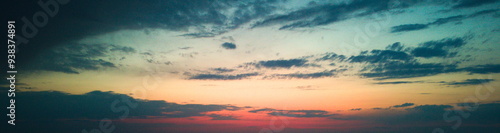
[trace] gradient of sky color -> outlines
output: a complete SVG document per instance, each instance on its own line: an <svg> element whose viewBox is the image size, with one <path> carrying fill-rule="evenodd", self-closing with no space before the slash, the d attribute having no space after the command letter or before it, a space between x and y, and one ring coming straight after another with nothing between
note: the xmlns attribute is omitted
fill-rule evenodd
<svg viewBox="0 0 500 133"><path fill-rule="evenodd" d="M171 0L159 1L73 1L60 7L59 13L27 44L20 46L19 59L19 123L17 130L28 132L36 129L46 133L56 128L64 132L79 132L99 127L99 120L106 118L113 120L114 132L360 132L494 132L500 131L500 91L496 90L500 87L500 43L500 2L496 0L427 0L422 1L402 0L343 0L321 1L302 0L196 1ZM131 112L122 119L118 118L123 112L112 111L113 101L124 98L130 99L139 106L127 108ZM457 128L452 127L458 120L443 118L449 112L462 122ZM32 14L25 12L12 12L10 17L15 19ZM27 1L11 2L28 7L37 3ZM2 81L2 93L7 89L7 83ZM39 116L46 113L53 113L46 116ZM461 110L470 115L465 116ZM43 123L37 126L28 125Z"/></svg>

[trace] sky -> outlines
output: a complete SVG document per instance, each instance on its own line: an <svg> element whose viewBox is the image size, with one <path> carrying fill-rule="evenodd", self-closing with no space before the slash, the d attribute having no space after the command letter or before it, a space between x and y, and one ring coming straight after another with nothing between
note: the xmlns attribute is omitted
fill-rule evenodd
<svg viewBox="0 0 500 133"><path fill-rule="evenodd" d="M455 132L500 132L500 126L500 56L498 52L500 48L500 1L496 0L250 0L241 1L225 0L154 0L147 1L133 0L90 0L86 1L56 0L36 1L23 0L7 2L5 20L16 20L16 70L16 126L5 124L6 132L149 132L156 133L179 132L246 132L250 133L305 132L430 132L434 133ZM1 80L1 93L8 93L9 80ZM3 107L9 106L8 99L5 95L1 97ZM34 24L35 30L25 25ZM1 70L7 70L5 62ZM47 18L39 17L41 12ZM8 117L4 116L2 120L7 121ZM8 110L1 110L6 115Z"/></svg>

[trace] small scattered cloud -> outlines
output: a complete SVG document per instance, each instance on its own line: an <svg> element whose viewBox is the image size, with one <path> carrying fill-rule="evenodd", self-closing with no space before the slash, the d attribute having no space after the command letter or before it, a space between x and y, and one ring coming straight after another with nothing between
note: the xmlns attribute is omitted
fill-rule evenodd
<svg viewBox="0 0 500 133"><path fill-rule="evenodd" d="M235 69L221 68L213 68L210 70L212 70L218 73L232 72L236 70Z"/></svg>
<svg viewBox="0 0 500 133"><path fill-rule="evenodd" d="M226 49L236 49L236 44L227 42L226 42L221 45L221 46Z"/></svg>
<svg viewBox="0 0 500 133"><path fill-rule="evenodd" d="M361 108L352 108L354 109L350 109L350 111L359 111L363 109Z"/></svg>
<svg viewBox="0 0 500 133"><path fill-rule="evenodd" d="M406 107L412 106L415 104L413 103L404 103L404 104L392 106L393 107L397 108Z"/></svg>
<svg viewBox="0 0 500 133"><path fill-rule="evenodd" d="M192 47L180 47L179 49L185 50L192 49Z"/></svg>
<svg viewBox="0 0 500 133"><path fill-rule="evenodd" d="M294 88L296 88L302 90L317 90L318 86L306 85L308 86L298 86Z"/></svg>

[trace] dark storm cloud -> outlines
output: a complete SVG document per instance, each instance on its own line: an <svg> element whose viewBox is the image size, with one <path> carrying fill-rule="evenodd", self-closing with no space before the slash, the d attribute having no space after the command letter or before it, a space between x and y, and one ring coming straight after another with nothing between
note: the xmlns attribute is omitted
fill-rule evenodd
<svg viewBox="0 0 500 133"><path fill-rule="evenodd" d="M228 75L220 74L199 74L189 77L189 79L198 80L238 80L253 76L256 76L260 74L256 73L246 73L244 74L240 74L232 75L226 74Z"/></svg>
<svg viewBox="0 0 500 133"><path fill-rule="evenodd" d="M404 104L392 106L396 108L405 107L413 106L415 104L413 103L404 103Z"/></svg>
<svg viewBox="0 0 500 133"><path fill-rule="evenodd" d="M475 7L487 4L489 4L494 3L499 1L497 0L460 0L458 4L452 7L455 8L466 8Z"/></svg>
<svg viewBox="0 0 500 133"><path fill-rule="evenodd" d="M269 108L262 108L264 109L261 109L251 110L247 112L253 113L257 113L264 112L268 114L268 115L277 116L296 117L302 117L306 118L313 117L327 117L332 116L337 114L332 114L327 111L321 110L280 110Z"/></svg>
<svg viewBox="0 0 500 133"><path fill-rule="evenodd" d="M30 66L26 66L23 68L28 68L28 70L42 70L60 72L73 74L77 74L81 71L86 70L96 70L102 68L111 68L116 66L115 64L110 62L105 59L112 54L117 52L121 52L127 54L135 53L135 49L130 47L126 47L109 44L71 44L57 47L46 51L42 53L32 62Z"/></svg>
<svg viewBox="0 0 500 133"><path fill-rule="evenodd" d="M307 79L318 78L327 77L331 77L336 75L337 73L345 71L345 69L340 69L342 70L333 70L320 72L310 73L300 73L282 74L276 74L271 76L271 77L282 78L290 78Z"/></svg>
<svg viewBox="0 0 500 133"><path fill-rule="evenodd" d="M24 121L39 120L75 119L82 119L99 120L104 118L117 119L121 117L125 112L122 108L127 107L129 111L127 118L147 118L147 116L169 118L176 118L196 116L206 116L206 112L227 110L230 111L234 111L242 109L241 107L226 105L213 105L191 104L179 104L153 100L147 101L135 99L127 95L108 92L95 91L79 95L74 95L66 93L54 91L41 91L37 92L16 92L16 114L24 114L22 115L16 116L16 120Z"/></svg>
<svg viewBox="0 0 500 133"><path fill-rule="evenodd" d="M494 79L466 79L466 80L458 82L448 82L445 84L450 85L456 85L460 86L465 85L475 85L488 83L494 81Z"/></svg>
<svg viewBox="0 0 500 133"><path fill-rule="evenodd" d="M431 26L438 26L452 22L457 22L461 21L465 19L477 17L477 16L489 14L494 13L498 11L498 9L487 9L489 10L484 10L472 13L473 14L465 15L459 15L442 18L439 18L431 22L424 24L405 24L391 27L391 33L404 32L420 30L429 28Z"/></svg>
<svg viewBox="0 0 500 133"><path fill-rule="evenodd" d="M211 121L212 120L240 120L238 119L234 116L230 115L226 115L212 114L210 114L206 116L212 117Z"/></svg>
<svg viewBox="0 0 500 133"><path fill-rule="evenodd" d="M327 4L321 5L315 5L302 9L294 11L280 15L270 17L266 19L255 24L253 27L258 27L271 25L276 24L286 24L279 29L291 29L305 27L311 27L325 25L337 22L348 19L353 16L361 16L373 14L388 10L392 8L398 8L403 6L394 4L393 5L393 1L387 0L374 1L372 0L354 0L348 3Z"/></svg>
<svg viewBox="0 0 500 133"><path fill-rule="evenodd" d="M221 46L226 49L236 49L236 45L233 43L226 42L221 45Z"/></svg>

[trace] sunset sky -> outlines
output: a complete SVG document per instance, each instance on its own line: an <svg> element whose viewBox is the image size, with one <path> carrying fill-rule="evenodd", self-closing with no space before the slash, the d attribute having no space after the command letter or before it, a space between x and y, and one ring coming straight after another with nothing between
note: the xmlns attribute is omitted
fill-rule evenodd
<svg viewBox="0 0 500 133"><path fill-rule="evenodd" d="M131 0L127 1L111 0L70 1L66 3L55 0L49 0L57 3L58 10L28 43L19 45L16 59L18 68L16 98L17 124L5 130L16 132L52 132L56 130L63 132L107 132L100 128L102 122L112 122L110 132L256 132L262 133L291 132L500 132L500 62L500 0L334 0L324 1L302 0L252 0L242 1L220 0L153 0L149 1ZM10 3L7 20L16 20L18 36L23 37L23 15L32 21L33 13L44 10L35 1L24 0ZM9 82L2 79L2 93L7 93ZM2 106L8 106L7 97L2 97ZM14 10L15 7L30 9L26 11Z"/></svg>

